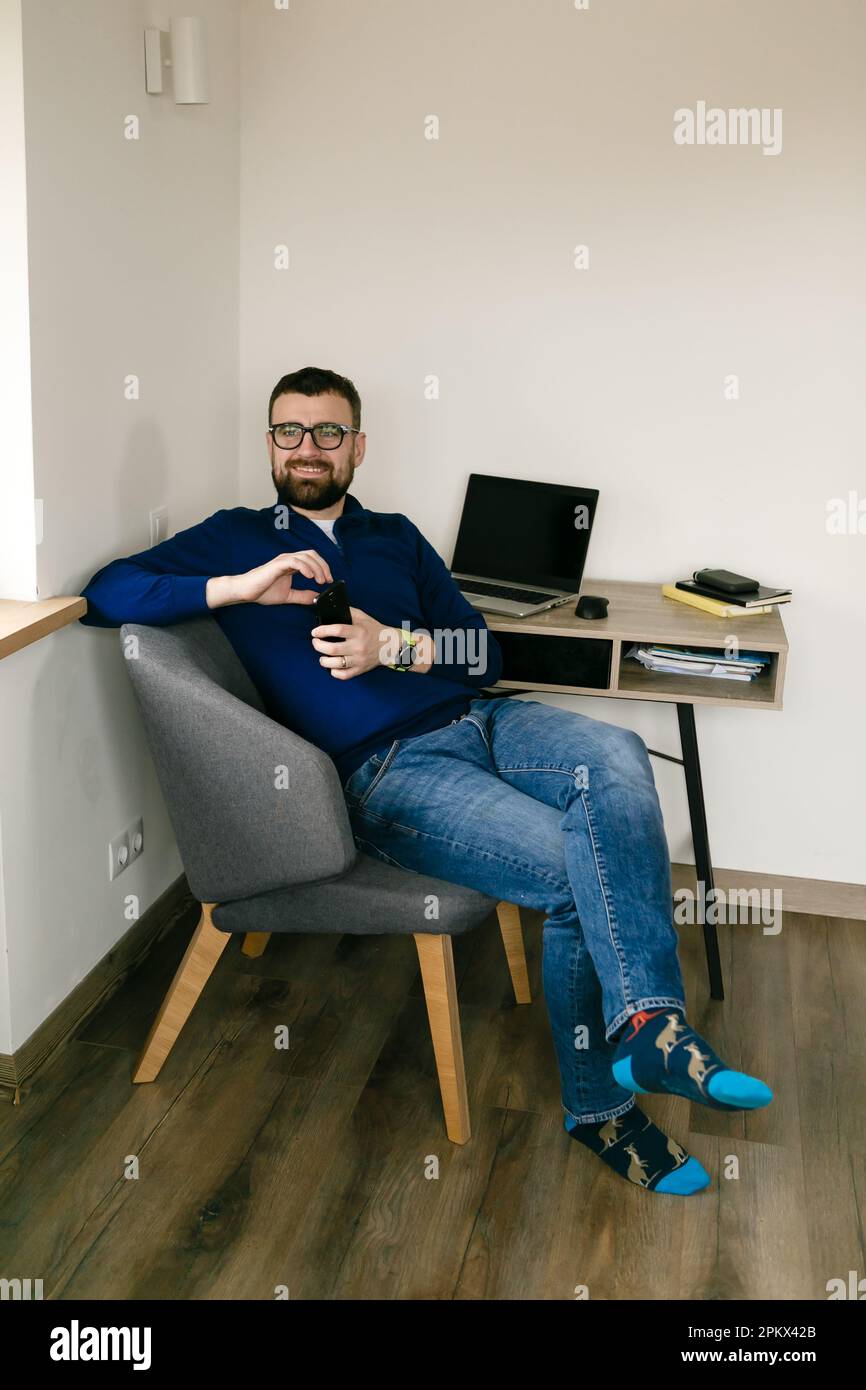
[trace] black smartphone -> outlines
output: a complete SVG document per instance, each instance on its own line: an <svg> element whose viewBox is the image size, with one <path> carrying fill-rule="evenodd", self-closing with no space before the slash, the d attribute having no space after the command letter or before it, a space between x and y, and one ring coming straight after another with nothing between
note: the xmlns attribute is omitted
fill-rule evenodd
<svg viewBox="0 0 866 1390"><path fill-rule="evenodd" d="M351 625L352 621L346 583L343 579L330 585L319 594L314 605L316 616L316 626L337 623ZM338 637L327 636L320 639L335 642L345 640Z"/></svg>
<svg viewBox="0 0 866 1390"><path fill-rule="evenodd" d="M696 583L714 588L722 592L736 594L756 591L759 586L758 581L723 569L705 569L694 573L694 579Z"/></svg>

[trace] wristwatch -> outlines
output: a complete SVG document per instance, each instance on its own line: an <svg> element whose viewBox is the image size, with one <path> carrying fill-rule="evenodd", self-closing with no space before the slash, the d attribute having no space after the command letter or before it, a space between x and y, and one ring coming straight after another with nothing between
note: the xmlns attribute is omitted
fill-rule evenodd
<svg viewBox="0 0 866 1390"><path fill-rule="evenodd" d="M409 671L417 656L417 639L407 631L404 636L404 641L396 662L389 664L390 669L401 671Z"/></svg>

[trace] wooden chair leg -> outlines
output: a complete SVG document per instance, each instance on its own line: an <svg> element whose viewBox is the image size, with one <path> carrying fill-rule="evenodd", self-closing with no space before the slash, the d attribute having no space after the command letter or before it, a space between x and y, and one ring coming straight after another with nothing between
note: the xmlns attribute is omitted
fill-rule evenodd
<svg viewBox="0 0 866 1390"><path fill-rule="evenodd" d="M416 933L414 937L418 953L444 1112L447 1135L454 1144L465 1144L471 1136L468 1102L451 938L447 935Z"/></svg>
<svg viewBox="0 0 866 1390"><path fill-rule="evenodd" d="M271 933L257 933L249 932L245 934L241 950L244 955L250 958L256 958L261 956L264 952L268 943Z"/></svg>
<svg viewBox="0 0 866 1390"><path fill-rule="evenodd" d="M503 901L498 904L497 915L517 1004L527 1004L531 1002L531 995L519 907L512 903Z"/></svg>
<svg viewBox="0 0 866 1390"><path fill-rule="evenodd" d="M189 945L166 995L145 1043L132 1079L135 1083L150 1082L156 1078L218 961L232 935L217 929L211 921L212 910L217 904L205 903L202 907L201 917Z"/></svg>

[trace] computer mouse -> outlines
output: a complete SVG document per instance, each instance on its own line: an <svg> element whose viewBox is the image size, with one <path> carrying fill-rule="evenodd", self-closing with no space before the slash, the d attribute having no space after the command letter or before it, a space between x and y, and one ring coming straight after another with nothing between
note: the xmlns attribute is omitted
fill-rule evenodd
<svg viewBox="0 0 866 1390"><path fill-rule="evenodd" d="M604 597L586 594L580 597L575 608L575 615L583 619L601 619L607 617L609 600Z"/></svg>

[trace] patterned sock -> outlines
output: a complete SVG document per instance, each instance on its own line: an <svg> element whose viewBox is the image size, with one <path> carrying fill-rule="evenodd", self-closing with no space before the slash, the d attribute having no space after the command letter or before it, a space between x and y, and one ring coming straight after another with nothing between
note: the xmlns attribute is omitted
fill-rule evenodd
<svg viewBox="0 0 866 1390"><path fill-rule="evenodd" d="M597 1154L614 1171L636 1185L646 1189L670 1194L691 1195L710 1186L710 1176L696 1158L689 1156L675 1140L665 1135L636 1105L617 1117L598 1123L580 1124L567 1114L564 1128L574 1138Z"/></svg>
<svg viewBox="0 0 866 1390"><path fill-rule="evenodd" d="M622 1087L640 1093L672 1093L716 1109L737 1111L759 1108L770 1103L774 1094L762 1080L729 1069L705 1040L690 1027L682 1011L674 1006L651 1011L641 1010L630 1016L617 1044L613 1062L613 1076Z"/></svg>

